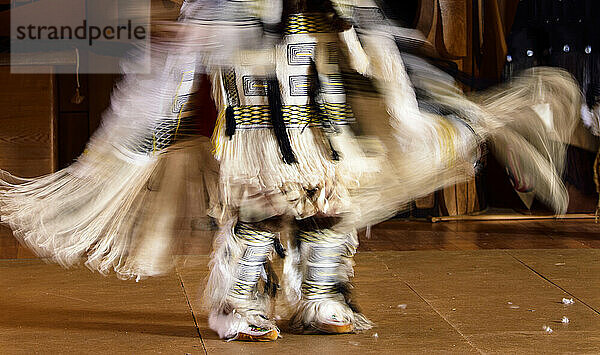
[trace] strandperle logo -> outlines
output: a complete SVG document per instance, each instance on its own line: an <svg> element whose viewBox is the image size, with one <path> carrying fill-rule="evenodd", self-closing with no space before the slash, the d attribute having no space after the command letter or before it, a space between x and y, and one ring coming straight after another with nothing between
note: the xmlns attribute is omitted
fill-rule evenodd
<svg viewBox="0 0 600 355"><path fill-rule="evenodd" d="M11 72L16 73L86 73L90 74L103 73L148 73L150 69L150 0L11 0L11 36L10 40ZM123 66L124 60L129 63Z"/></svg>
<svg viewBox="0 0 600 355"><path fill-rule="evenodd" d="M126 25L118 25L116 26L108 25L102 28L98 26L92 26L88 25L87 20L83 20L82 25L74 28L70 26L38 26L31 24L24 26L19 26L16 28L17 34L16 38L19 40L58 40L73 39L88 40L89 47L92 46L94 41L99 39L110 40L132 39L145 40L147 35L145 26L133 26L132 21L128 20Z"/></svg>

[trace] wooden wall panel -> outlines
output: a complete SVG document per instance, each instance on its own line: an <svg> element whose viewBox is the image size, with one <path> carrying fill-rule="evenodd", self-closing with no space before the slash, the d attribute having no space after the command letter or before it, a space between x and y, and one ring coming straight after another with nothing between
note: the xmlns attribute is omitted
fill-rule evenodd
<svg viewBox="0 0 600 355"><path fill-rule="evenodd" d="M467 2L463 0L443 0L439 2L442 26L443 47L447 53L447 57L456 57L461 58L467 56L467 48L469 44L467 37L468 15Z"/></svg>
<svg viewBox="0 0 600 355"><path fill-rule="evenodd" d="M120 76L116 74L102 74L80 75L80 94L82 98L81 102L74 102L73 98L76 92L77 84L75 74L57 74L58 90L58 152L59 168L65 168L81 155L87 142L101 123L102 115L109 105L112 88Z"/></svg>
<svg viewBox="0 0 600 355"><path fill-rule="evenodd" d="M59 169L65 168L73 162L83 151L86 143L89 137L89 113L90 100L88 75L80 75L80 81L81 87L79 91L81 100L74 100L77 87L77 80L75 74L57 74L58 130L58 159Z"/></svg>
<svg viewBox="0 0 600 355"><path fill-rule="evenodd" d="M89 137L88 135L89 127L88 112L71 112L63 113L59 113L58 126L58 137L59 143L58 147L59 167L61 169L65 168L73 163L74 161L84 150Z"/></svg>
<svg viewBox="0 0 600 355"><path fill-rule="evenodd" d="M32 177L49 173L56 170L57 164L56 133L56 90L54 75L48 74L25 74L11 75L9 66L0 66L0 120L0 168L19 176Z"/></svg>
<svg viewBox="0 0 600 355"><path fill-rule="evenodd" d="M95 131L99 126L101 122L102 116L106 110L110 105L110 99L114 86L120 79L122 75L116 74L96 74L92 75L88 75L89 89L88 88L89 102L89 136L91 137Z"/></svg>

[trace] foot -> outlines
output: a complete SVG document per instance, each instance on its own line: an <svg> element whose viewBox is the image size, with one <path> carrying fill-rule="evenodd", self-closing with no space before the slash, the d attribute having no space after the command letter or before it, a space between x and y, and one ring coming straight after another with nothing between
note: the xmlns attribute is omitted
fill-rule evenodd
<svg viewBox="0 0 600 355"><path fill-rule="evenodd" d="M279 329L275 326L268 328L251 325L241 330L235 336L227 341L234 340L243 341L258 342L262 342L273 341L279 338L280 334Z"/></svg>
<svg viewBox="0 0 600 355"><path fill-rule="evenodd" d="M316 332L328 334L340 334L360 332L371 328L373 325L365 316L360 313L355 312L344 302L340 300L329 299L323 300L305 300L301 301L300 306L290 320L290 328L295 331L312 333Z"/></svg>
<svg viewBox="0 0 600 355"><path fill-rule="evenodd" d="M350 333L354 332L354 328L351 322L342 320L337 317L334 314L328 317L327 317L321 321L317 321L311 324L316 330L322 333L331 334L339 334Z"/></svg>
<svg viewBox="0 0 600 355"><path fill-rule="evenodd" d="M214 312L209 317L209 327L218 333L219 337L227 341L231 341L236 340L243 341L260 342L273 341L281 337L279 328L272 321L262 314L254 314L245 316L235 311L227 314Z"/></svg>

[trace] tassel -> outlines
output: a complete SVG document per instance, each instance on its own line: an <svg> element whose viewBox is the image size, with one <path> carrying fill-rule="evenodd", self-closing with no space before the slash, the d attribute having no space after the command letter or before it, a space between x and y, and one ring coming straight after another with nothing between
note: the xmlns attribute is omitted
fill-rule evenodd
<svg viewBox="0 0 600 355"><path fill-rule="evenodd" d="M274 248L277 253L280 257L280 258L284 259L286 255L285 252L285 250L279 238L275 238L274 241Z"/></svg>
<svg viewBox="0 0 600 355"><path fill-rule="evenodd" d="M234 111L232 106L228 106L226 109L225 113L226 121L226 128L225 132L226 136L230 137L231 138L235 133L236 128L236 124L234 115Z"/></svg>
<svg viewBox="0 0 600 355"><path fill-rule="evenodd" d="M276 138L285 163L288 164L296 163L297 161L292 149L283 118L281 107L282 106L281 101L278 79L267 79L267 88L269 105L271 113L271 121Z"/></svg>
<svg viewBox="0 0 600 355"><path fill-rule="evenodd" d="M334 133L338 133L333 120L331 120L323 106L319 104L319 100L321 84L318 74L315 61L311 60L310 66L311 70L314 74L314 81L312 86L309 91L310 99L312 105L316 108L318 116L323 119L322 125L324 130L327 134L327 140L329 144L331 151L331 159L334 161L339 161L340 157L339 153L334 149L333 145L329 136L332 132Z"/></svg>
<svg viewBox="0 0 600 355"><path fill-rule="evenodd" d="M329 145L331 150L332 160L334 161L338 161L340 160L340 156L338 152L335 149L332 144L331 139L328 138Z"/></svg>
<svg viewBox="0 0 600 355"><path fill-rule="evenodd" d="M273 298L277 295L277 292L280 288L279 280L270 262L266 262L264 266L266 275L266 278L264 286L263 293Z"/></svg>

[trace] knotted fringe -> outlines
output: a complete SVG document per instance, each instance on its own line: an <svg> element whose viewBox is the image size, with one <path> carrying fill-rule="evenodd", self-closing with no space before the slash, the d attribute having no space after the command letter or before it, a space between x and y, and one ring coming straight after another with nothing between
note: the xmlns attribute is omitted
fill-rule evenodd
<svg viewBox="0 0 600 355"><path fill-rule="evenodd" d="M330 144L321 127L308 125L303 127L285 127L273 121L273 127L254 127L247 129L238 125L233 136L227 137L225 119L220 119L217 125L212 140L215 145L215 157L220 163L219 201L213 205L211 215L223 222L251 210L252 216L246 214L240 218L245 221L256 221L287 213L303 218L319 213L332 215L349 212L349 201L345 183L356 185L361 172L367 169L368 162L361 160L363 155L349 127L343 127L338 134L332 135ZM226 114L228 104L219 71L210 75L213 82L213 97L220 110L219 118L223 118ZM296 163L288 164L282 159L282 155L287 155L286 151L290 151ZM276 96L278 90L276 82L272 80L270 94ZM332 158L332 148L340 153L340 161L336 162ZM274 97L269 100L272 106L277 106L278 98ZM276 114L279 109L271 108ZM289 150L285 148L289 140ZM289 155L286 161L292 161Z"/></svg>

